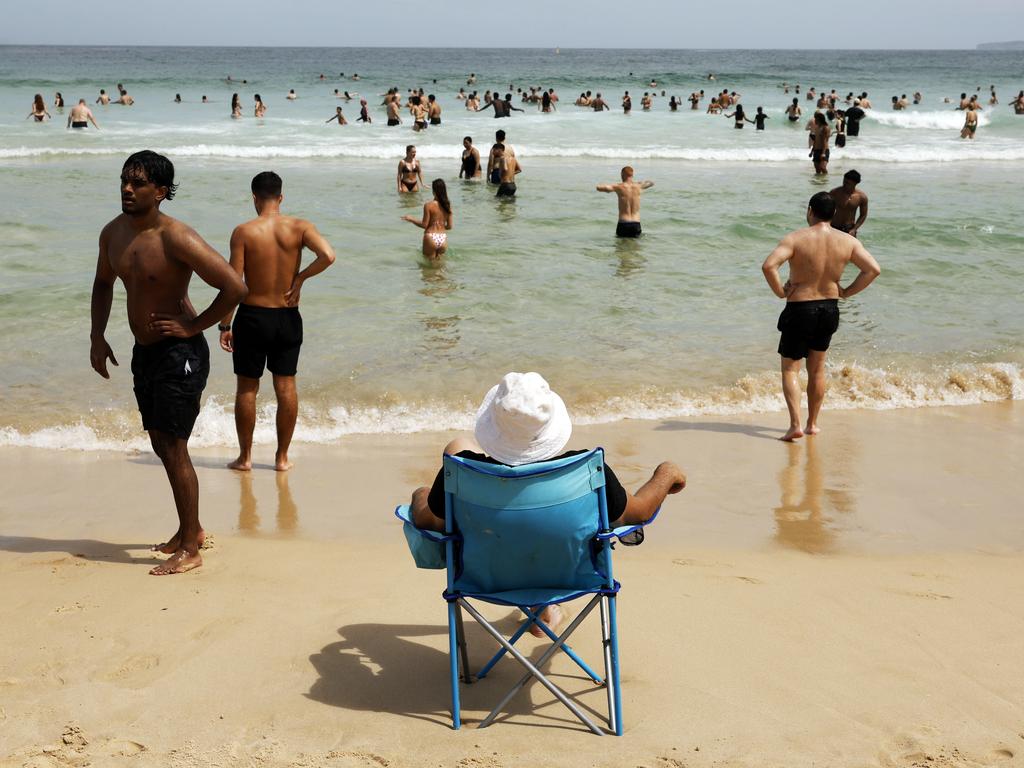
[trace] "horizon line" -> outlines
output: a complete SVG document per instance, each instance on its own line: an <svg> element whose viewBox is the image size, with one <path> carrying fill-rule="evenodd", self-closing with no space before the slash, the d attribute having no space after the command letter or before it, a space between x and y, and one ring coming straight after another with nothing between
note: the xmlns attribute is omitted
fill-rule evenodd
<svg viewBox="0 0 1024 768"><path fill-rule="evenodd" d="M553 50L582 51L602 50L609 51L690 51L694 52L715 51L757 51L774 52L778 51L799 52L833 51L842 52L874 51L891 52L967 51L993 53L1020 53L1021 50L981 48L977 46L1002 45L1006 42L976 43L974 47L959 48L955 47L925 47L903 48L881 47L841 48L831 46L807 48L785 47L750 48L738 47L670 47L648 46L627 47L553 46L502 46L501 50L516 50L549 51ZM71 43L7 42L0 41L0 47L87 48L222 48L261 49L359 50L374 49L430 50L495 51L494 47L468 47L460 45L445 46L399 45L350 45L338 46L316 45L253 45L230 43L205 43L183 44L151 43L127 45L120 43Z"/></svg>

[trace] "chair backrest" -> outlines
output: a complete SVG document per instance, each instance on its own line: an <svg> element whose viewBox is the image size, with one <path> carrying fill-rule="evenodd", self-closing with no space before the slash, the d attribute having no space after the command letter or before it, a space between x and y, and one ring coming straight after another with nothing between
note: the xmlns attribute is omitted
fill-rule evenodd
<svg viewBox="0 0 1024 768"><path fill-rule="evenodd" d="M595 535L607 527L603 450L598 448L587 453L551 461L512 467L447 456L443 457L447 530L457 532L462 540L455 545L454 574L449 573L450 587L469 593L490 593L527 589L574 589L587 590L610 584L610 577L601 566Z"/></svg>

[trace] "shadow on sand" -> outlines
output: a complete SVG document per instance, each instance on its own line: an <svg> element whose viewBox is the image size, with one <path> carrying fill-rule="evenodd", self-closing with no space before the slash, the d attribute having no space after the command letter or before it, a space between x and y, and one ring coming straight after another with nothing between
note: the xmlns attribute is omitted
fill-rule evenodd
<svg viewBox="0 0 1024 768"><path fill-rule="evenodd" d="M154 563L154 557L148 551L150 544L119 544L87 539L74 539L64 540L33 537L0 536L0 550L21 553L66 552L74 557L97 562L107 562L131 564L142 564L152 567ZM146 555L136 558L130 551L146 550Z"/></svg>
<svg viewBox="0 0 1024 768"><path fill-rule="evenodd" d="M348 709L387 712L450 727L449 653L416 641L426 637L433 645L447 644L447 625L355 624L339 628L340 640L327 645L309 658L319 677L306 695L311 700ZM541 703L532 704L531 688L538 684L532 680L510 703L496 721L534 728L547 727L586 731L585 727L545 690L540 693ZM523 667L506 656L484 680L461 685L462 712L488 712L524 673ZM471 669L475 673L497 649L497 644L467 616L465 626ZM544 671L558 686L568 686L573 696L598 690L591 680L579 674L554 674ZM526 641L516 645L535 663L546 648L542 643L531 649ZM515 615L511 614L493 624L508 635L518 624ZM579 702L600 723L606 715ZM533 722L527 723L515 716L529 714ZM474 727L472 718L463 725Z"/></svg>
<svg viewBox="0 0 1024 768"><path fill-rule="evenodd" d="M657 426L655 430L664 431L703 431L727 434L742 434L756 438L776 440L786 433L784 429L755 425L713 422L696 422L668 421Z"/></svg>

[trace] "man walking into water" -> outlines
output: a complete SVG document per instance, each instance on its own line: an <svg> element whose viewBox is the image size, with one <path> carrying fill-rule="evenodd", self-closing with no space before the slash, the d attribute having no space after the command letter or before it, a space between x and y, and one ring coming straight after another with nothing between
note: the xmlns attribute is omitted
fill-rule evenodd
<svg viewBox="0 0 1024 768"><path fill-rule="evenodd" d="M762 271L772 291L787 302L777 324L781 337L778 350L781 357L782 385L791 423L782 440L792 441L804 436L817 434L820 430L817 424L825 393L825 361L831 338L839 323L838 299L851 297L866 288L881 272L878 263L856 238L833 228L831 224L836 208L835 201L828 192L819 192L810 199L806 215L808 227L788 234L765 260ZM799 368L802 358L807 358L808 388L808 418L805 427L801 428ZM861 271L846 288L839 285L844 269L850 261ZM779 274L780 266L789 262L789 278L784 284Z"/></svg>
<svg viewBox="0 0 1024 768"><path fill-rule="evenodd" d="M640 202L641 192L654 186L654 182L648 180L637 182L633 180L634 169L630 166L626 166L621 169L622 182L614 184L603 184L596 187L598 192L614 192L618 199L618 221L616 231L616 237L639 237L641 233L640 214Z"/></svg>
<svg viewBox="0 0 1024 768"><path fill-rule="evenodd" d="M842 186L832 189L829 194L833 197L836 203L836 212L831 224L836 229L857 237L859 230L866 220L868 215L868 196L856 187L861 182L861 176L858 171L851 169L844 174Z"/></svg>
<svg viewBox="0 0 1024 768"><path fill-rule="evenodd" d="M136 341L131 362L135 393L143 424L170 482L179 521L178 529L168 541L153 548L171 556L149 572L154 575L178 574L202 565L199 549L205 536L199 521L199 483L188 452L188 440L200 409L200 400L209 372L209 350L202 332L234 308L247 294L246 286L225 260L190 227L160 212L161 202L172 199L176 189L173 164L165 157L147 150L130 155L122 169L120 183L122 214L107 224L100 234L97 267L92 291L90 363L97 373L108 380L107 360L118 365L105 336L117 277L126 289L128 322ZM193 272L219 292L209 307L197 315L187 293Z"/></svg>
<svg viewBox="0 0 1024 768"><path fill-rule="evenodd" d="M236 227L231 238L231 266L244 280L250 293L234 315L229 311L219 325L221 349L231 353L237 381L235 405L235 420L240 450L239 457L227 466L238 471L250 471L252 466L252 442L256 419L256 398L264 366L271 372L277 402L275 471L285 471L291 468L288 451L296 423L298 406L296 384L297 365L303 337L302 319L298 308L302 286L307 279L324 271L335 261L335 251L311 222L281 214L282 180L275 172L266 171L254 176L251 186L257 218ZM300 271L303 247L312 250L317 259Z"/></svg>

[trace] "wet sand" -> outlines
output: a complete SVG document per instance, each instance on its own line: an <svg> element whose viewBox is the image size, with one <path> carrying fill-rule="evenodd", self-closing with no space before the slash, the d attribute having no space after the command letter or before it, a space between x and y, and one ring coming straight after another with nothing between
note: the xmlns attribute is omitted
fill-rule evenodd
<svg viewBox="0 0 1024 768"><path fill-rule="evenodd" d="M583 766L1019 765L1024 747L1024 524L1018 512L1024 465L1024 408L1013 402L947 409L825 412L822 435L791 446L776 442L786 419L779 413L670 422L634 422L577 428L571 446L603 445L622 482L635 489L660 459L676 459L690 476L687 490L669 500L642 547L617 550L626 737L592 737L538 685L519 695L507 716L485 731L472 728L520 672L504 661L488 679L464 688L464 731L449 730L443 573L414 570L392 508L433 476L446 434L357 437L332 447L297 446L289 475L271 472L272 447L257 447L257 470L249 477L220 468L232 457L227 449L197 451L205 526L214 536L202 570L181 577L154 579L145 574L154 561L144 547L172 532L173 509L162 469L151 455L0 448L6 488L0 511L0 765L269 766L510 766L516 764ZM560 659L553 664L557 680L599 712L605 696ZM494 646L482 631L468 630L471 666L482 664ZM575 645L586 657L599 658L598 628L585 625ZM490 607L485 614L510 627L511 612ZM523 648L539 656L542 644L529 638Z"/></svg>

